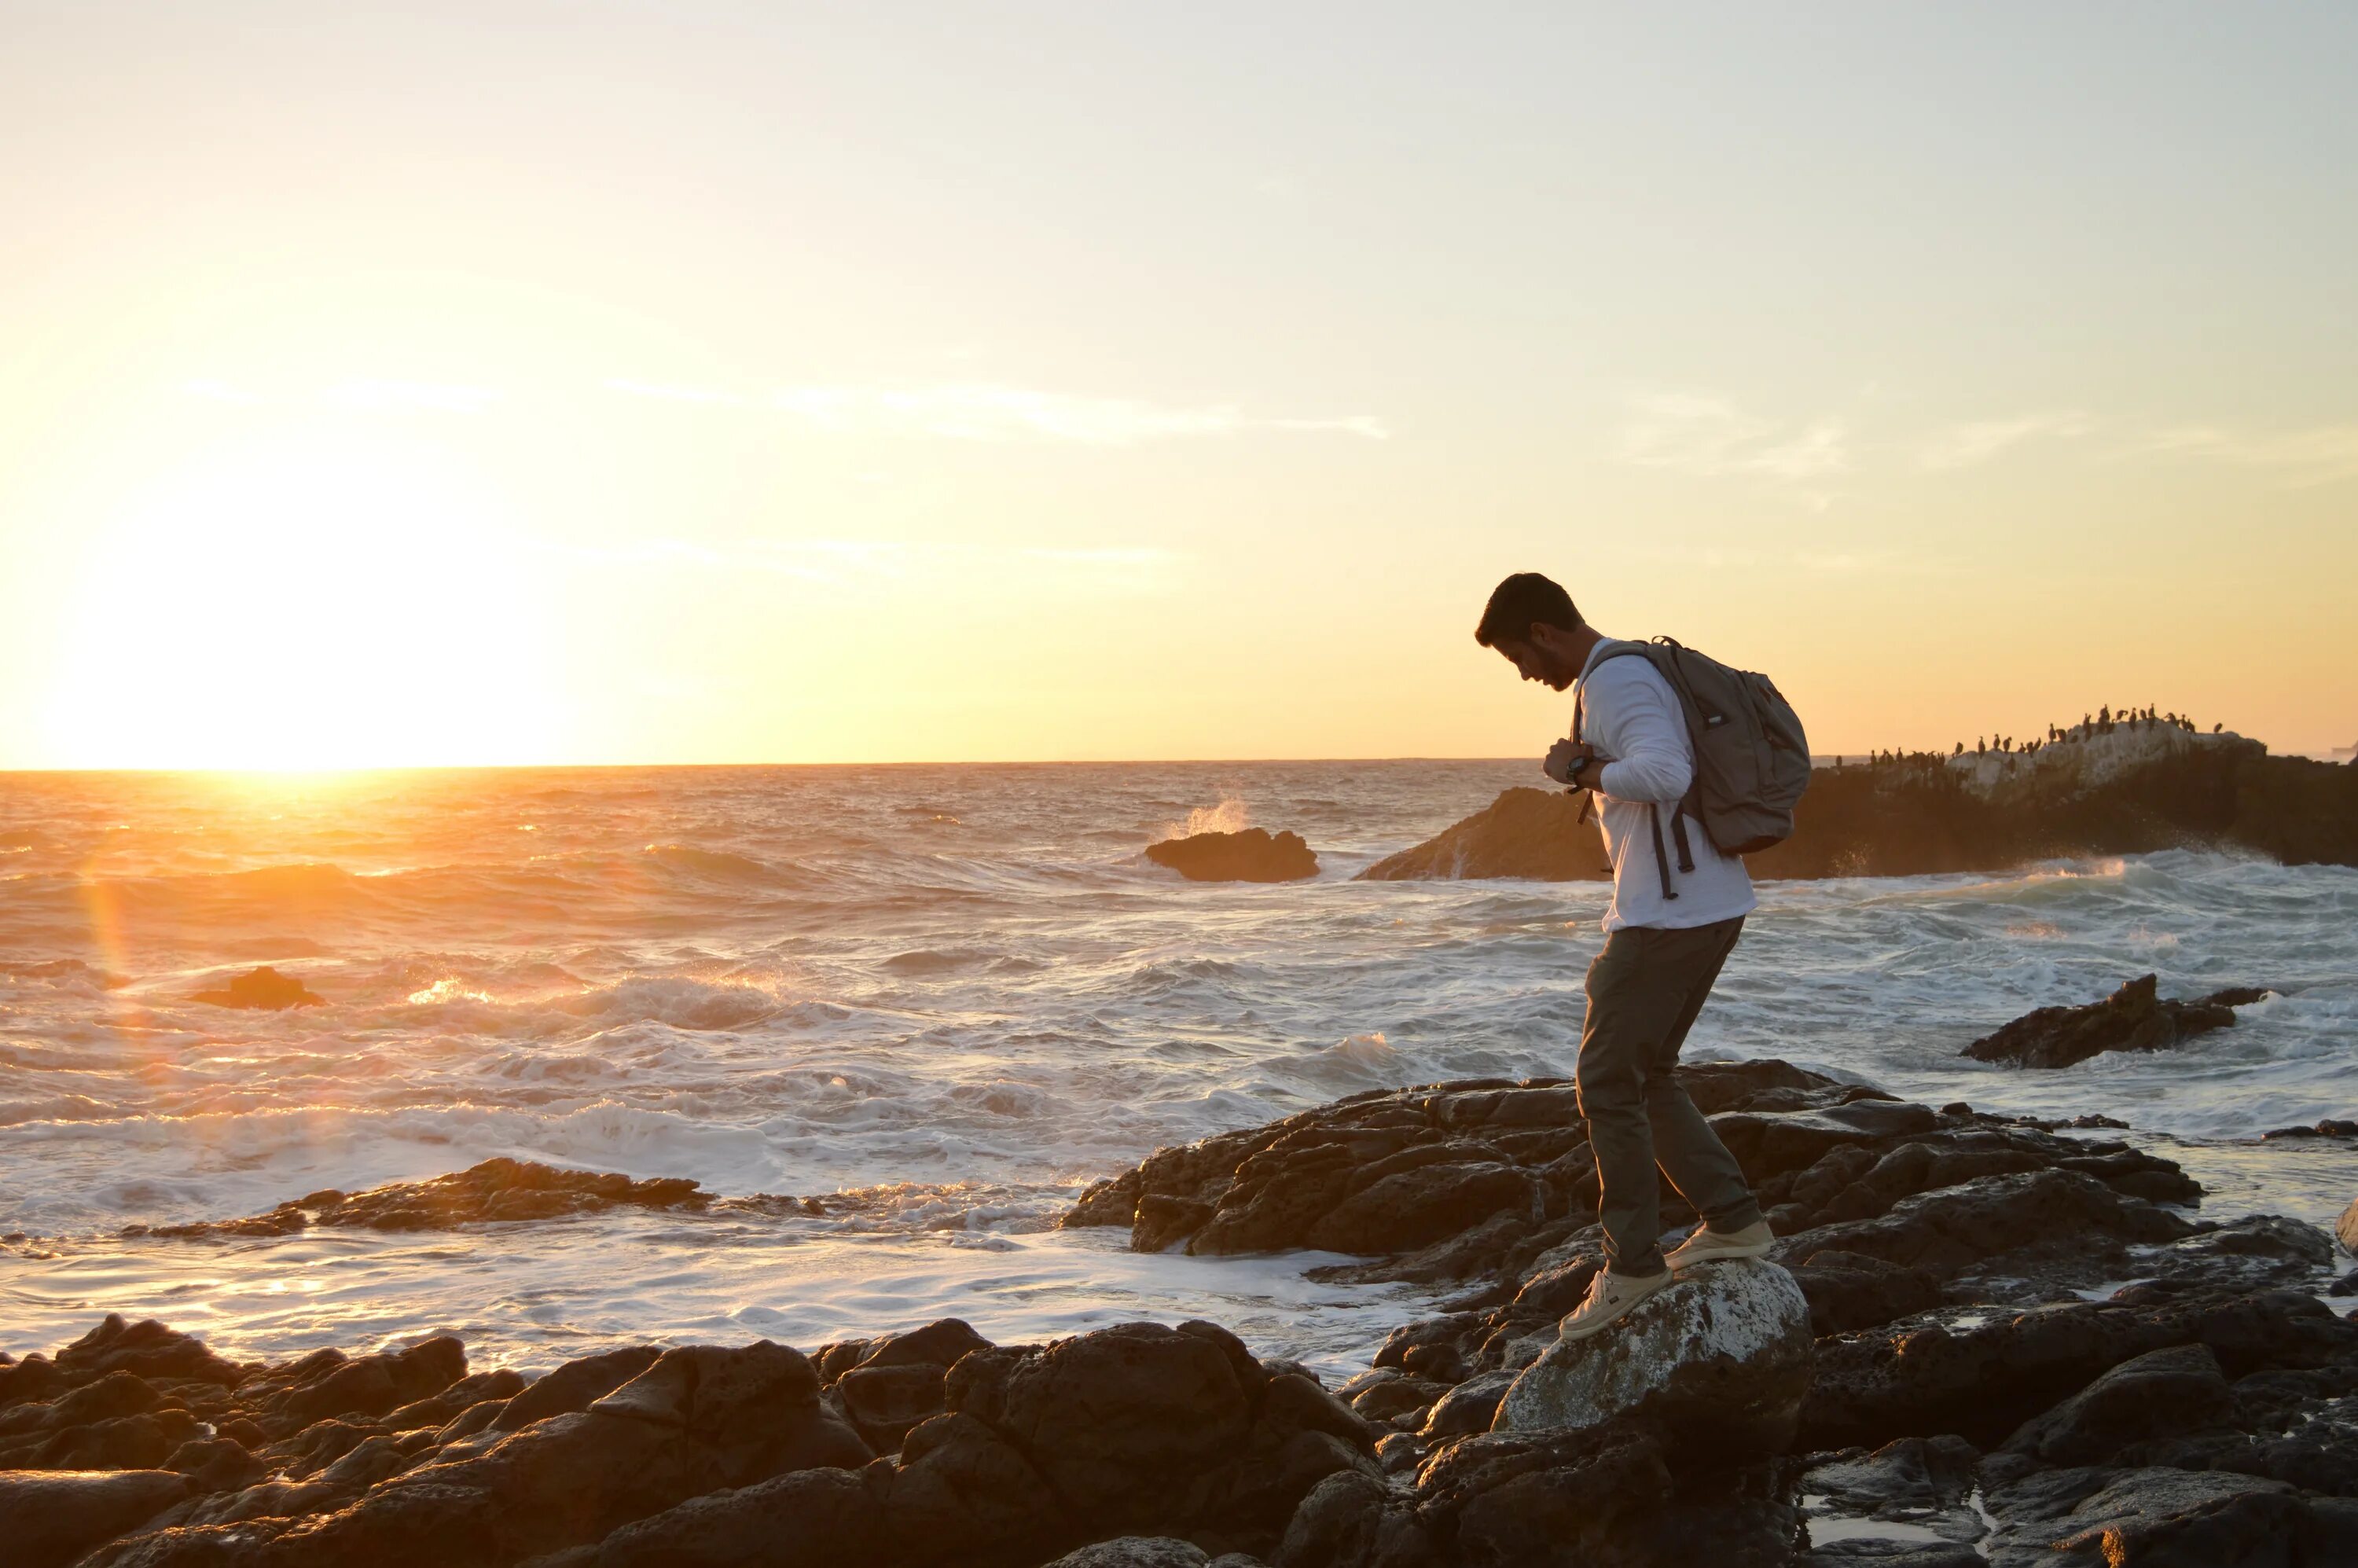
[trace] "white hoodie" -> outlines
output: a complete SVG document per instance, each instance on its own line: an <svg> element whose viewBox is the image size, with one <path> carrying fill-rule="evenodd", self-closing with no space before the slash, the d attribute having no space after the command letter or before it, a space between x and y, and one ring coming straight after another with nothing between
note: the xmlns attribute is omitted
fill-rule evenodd
<svg viewBox="0 0 2358 1568"><path fill-rule="evenodd" d="M1611 639L1593 650L1576 687L1585 739L1606 763L1595 775L1599 821L1614 875L1615 893L1601 925L1608 933L1626 926L1691 928L1745 915L1758 906L1748 874L1740 858L1718 854L1699 821L1690 817L1684 826L1695 870L1681 872L1671 818L1693 780L1693 752L1678 697L1647 658L1634 655L1607 658ZM1675 899L1664 899L1649 806L1657 806Z"/></svg>

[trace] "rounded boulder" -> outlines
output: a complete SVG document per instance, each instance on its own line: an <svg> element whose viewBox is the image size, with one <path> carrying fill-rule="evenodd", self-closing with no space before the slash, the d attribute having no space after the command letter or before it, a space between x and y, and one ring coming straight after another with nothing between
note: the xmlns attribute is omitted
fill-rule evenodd
<svg viewBox="0 0 2358 1568"><path fill-rule="evenodd" d="M1706 1264L1686 1274L1597 1335L1574 1343L1560 1340L1519 1375L1501 1399L1490 1431L1585 1430L1630 1413L1653 1421L1682 1449L1736 1455L1780 1452L1790 1444L1810 1384L1813 1346L1809 1306L1792 1275L1775 1264L1758 1260Z"/></svg>

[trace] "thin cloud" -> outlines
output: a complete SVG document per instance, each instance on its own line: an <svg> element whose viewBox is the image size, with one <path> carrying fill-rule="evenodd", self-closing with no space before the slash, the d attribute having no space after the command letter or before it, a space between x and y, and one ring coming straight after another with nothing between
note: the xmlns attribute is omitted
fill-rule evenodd
<svg viewBox="0 0 2358 1568"><path fill-rule="evenodd" d="M260 395L247 392L222 380L210 378L195 378L182 383L179 390L186 395L208 400L243 406L255 406L265 401Z"/></svg>
<svg viewBox="0 0 2358 1568"><path fill-rule="evenodd" d="M2341 425L2287 431L2242 431L2214 426L2185 426L2154 431L2136 445L2144 452L2192 457L2237 466L2278 470L2297 486L2315 485L2358 477L2358 425Z"/></svg>
<svg viewBox="0 0 2358 1568"><path fill-rule="evenodd" d="M418 410L447 413L481 414L503 399L500 392L480 386L386 379L362 379L339 384L323 395L325 401L344 406L375 412Z"/></svg>
<svg viewBox="0 0 2358 1568"><path fill-rule="evenodd" d="M1157 440L1231 437L1258 432L1332 433L1375 440L1389 439L1389 429L1373 416L1279 417L1249 416L1233 406L1169 406L1131 399L1080 396L996 384L950 384L914 388L813 386L783 390L773 398L775 406L819 429L843 434L925 437L980 441L1046 440L1118 446Z"/></svg>
<svg viewBox="0 0 2358 1568"><path fill-rule="evenodd" d="M1660 394L1632 398L1631 415L1620 430L1620 454L1625 460L1643 466L1674 469L1708 476L1755 475L1788 483L1820 479L1850 470L1849 427L1840 417L1823 416L1799 426L1755 415L1721 397L1687 394Z"/></svg>
<svg viewBox="0 0 2358 1568"><path fill-rule="evenodd" d="M968 583L993 577L1022 577L1029 587L1055 589L1082 586L1133 592L1158 591L1167 585L1186 557L1164 547L1129 546L1052 546L831 538L757 538L714 544L656 536L601 545L580 545L541 540L543 549L600 567L755 572L839 589L871 583L950 579Z"/></svg>
<svg viewBox="0 0 2358 1568"><path fill-rule="evenodd" d="M1943 428L1925 442L1918 456L1920 468L1930 470L1949 470L1987 461L2009 449L2039 438L2077 438L2094 428L2089 416L2075 410L2028 414L2010 418L1963 423Z"/></svg>
<svg viewBox="0 0 2358 1568"><path fill-rule="evenodd" d="M675 384L645 382L625 378L610 378L601 384L606 390L627 395L671 402L711 406L742 406L747 400L740 395L719 390Z"/></svg>

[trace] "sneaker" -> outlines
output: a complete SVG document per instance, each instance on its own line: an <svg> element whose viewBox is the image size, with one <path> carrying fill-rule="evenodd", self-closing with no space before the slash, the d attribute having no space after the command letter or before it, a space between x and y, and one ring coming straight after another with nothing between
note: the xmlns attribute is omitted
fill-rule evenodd
<svg viewBox="0 0 2358 1568"><path fill-rule="evenodd" d="M1700 1224L1690 1237L1668 1255L1666 1262L1673 1273L1709 1261L1765 1257L1772 1249L1776 1239L1767 1221L1762 1220L1735 1231L1724 1232Z"/></svg>
<svg viewBox="0 0 2358 1568"><path fill-rule="evenodd" d="M1560 1337L1565 1341L1578 1341L1595 1335L1628 1314L1637 1305L1671 1283L1672 1273L1667 1268L1651 1276L1628 1276L1606 1269L1598 1271L1582 1304L1560 1322Z"/></svg>

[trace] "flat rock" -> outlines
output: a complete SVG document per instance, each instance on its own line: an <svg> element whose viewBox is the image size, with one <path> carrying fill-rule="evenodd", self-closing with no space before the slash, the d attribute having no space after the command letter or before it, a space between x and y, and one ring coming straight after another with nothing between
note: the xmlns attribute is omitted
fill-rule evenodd
<svg viewBox="0 0 2358 1568"><path fill-rule="evenodd" d="M473 1223L543 1219L621 1207L699 1212L715 1201L695 1180L671 1177L634 1178L620 1173L565 1170L534 1162L495 1157L461 1172L420 1182L395 1183L352 1194L328 1189L288 1202L267 1214L238 1220L127 1227L122 1234L183 1238L228 1238L292 1234L312 1226L355 1227L392 1231L441 1228Z"/></svg>
<svg viewBox="0 0 2358 1568"><path fill-rule="evenodd" d="M1157 842L1144 851L1151 861L1175 871L1190 881L1276 882L1314 878L1319 871L1316 857L1301 836L1289 831L1272 835L1263 828L1249 828L1236 832L1208 832Z"/></svg>
<svg viewBox="0 0 2358 1568"><path fill-rule="evenodd" d="M1736 1260L1697 1268L1636 1308L1622 1322L1582 1341L1560 1341L1516 1378L1499 1402L1491 1431L1585 1430L1634 1411L1661 1423L1686 1448L1734 1455L1778 1453L1790 1444L1810 1381L1812 1349L1809 1307L1792 1276L1773 1262Z"/></svg>

